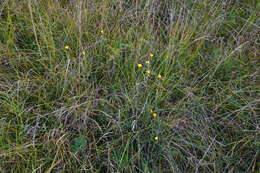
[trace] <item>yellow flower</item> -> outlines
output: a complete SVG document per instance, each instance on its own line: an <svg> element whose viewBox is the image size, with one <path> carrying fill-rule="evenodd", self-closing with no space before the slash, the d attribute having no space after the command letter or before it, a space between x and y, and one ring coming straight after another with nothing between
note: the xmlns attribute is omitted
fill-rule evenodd
<svg viewBox="0 0 260 173"><path fill-rule="evenodd" d="M64 47L67 51L69 48L69 46L67 45Z"/></svg>
<svg viewBox="0 0 260 173"><path fill-rule="evenodd" d="M150 72L152 71L148 70L146 71L147 75L150 75L152 73Z"/></svg>
<svg viewBox="0 0 260 173"><path fill-rule="evenodd" d="M84 50L82 53L85 57L86 54Z"/></svg>
<svg viewBox="0 0 260 173"><path fill-rule="evenodd" d="M104 34L104 30L101 30L100 33L103 34Z"/></svg>
<svg viewBox="0 0 260 173"><path fill-rule="evenodd" d="M162 78L161 74L159 74L157 75L158 79L162 79Z"/></svg>
<svg viewBox="0 0 260 173"><path fill-rule="evenodd" d="M159 137L157 136L153 138L155 139L154 140L158 141L159 139Z"/></svg>
<svg viewBox="0 0 260 173"><path fill-rule="evenodd" d="M144 66L141 64L137 64L138 68L142 68Z"/></svg>
<svg viewBox="0 0 260 173"><path fill-rule="evenodd" d="M151 58L154 57L154 54L151 53L149 54Z"/></svg>
<svg viewBox="0 0 260 173"><path fill-rule="evenodd" d="M146 61L146 64L150 64L150 61Z"/></svg>
<svg viewBox="0 0 260 173"><path fill-rule="evenodd" d="M152 116L155 117L157 116L157 113L153 112L155 113L152 113Z"/></svg>

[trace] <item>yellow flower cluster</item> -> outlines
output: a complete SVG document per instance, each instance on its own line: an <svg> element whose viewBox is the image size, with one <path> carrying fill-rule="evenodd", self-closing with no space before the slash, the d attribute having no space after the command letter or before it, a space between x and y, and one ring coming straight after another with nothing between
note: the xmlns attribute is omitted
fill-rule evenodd
<svg viewBox="0 0 260 173"><path fill-rule="evenodd" d="M145 71L148 76L150 76L152 73L149 69ZM137 65L138 68L142 68L143 66L143 64L139 63ZM158 79L162 80L162 76L163 75L159 74L157 76ZM149 55L150 58L153 58L154 56L153 52L152 54L151 52ZM148 60L144 62L146 63L144 64L150 65L150 61Z"/></svg>
<svg viewBox="0 0 260 173"><path fill-rule="evenodd" d="M150 76L152 73L150 69L149 68L151 58L155 57L153 56L155 55L151 53L149 54L150 60L145 61L145 63L148 67L147 71L146 69L145 71L148 76ZM150 111L151 115L153 118L157 118L158 114L154 111L151 109ZM163 78L161 74L160 73L156 75L159 80L162 80ZM138 62L137 67L141 69L142 67L143 69L143 64L139 63ZM154 136L153 138L155 141L159 141L159 137L158 136Z"/></svg>

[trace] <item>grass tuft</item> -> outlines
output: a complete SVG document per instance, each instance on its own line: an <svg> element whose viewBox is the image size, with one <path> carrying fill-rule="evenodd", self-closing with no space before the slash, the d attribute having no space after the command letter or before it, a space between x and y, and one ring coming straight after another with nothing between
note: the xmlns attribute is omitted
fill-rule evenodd
<svg viewBox="0 0 260 173"><path fill-rule="evenodd" d="M142 172L148 173L169 172L260 172L259 96L260 92L259 73L259 2L255 1L180 1L176 0L148 1L142 0L126 1L118 0L110 1L100 0L96 1L4 0L0 2L0 172L125 172L129 173Z"/></svg>

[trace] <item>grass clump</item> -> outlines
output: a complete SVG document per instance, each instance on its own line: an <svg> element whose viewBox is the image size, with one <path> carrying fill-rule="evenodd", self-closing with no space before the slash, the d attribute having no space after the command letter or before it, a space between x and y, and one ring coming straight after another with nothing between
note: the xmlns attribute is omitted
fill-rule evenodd
<svg viewBox="0 0 260 173"><path fill-rule="evenodd" d="M120 0L108 1L101 0L97 1L5 0L0 3L0 172L7 172L159 172L259 172L260 168L259 150L260 146L259 129L259 85L259 2L253 1L181 1L174 0L152 1L124 1Z"/></svg>

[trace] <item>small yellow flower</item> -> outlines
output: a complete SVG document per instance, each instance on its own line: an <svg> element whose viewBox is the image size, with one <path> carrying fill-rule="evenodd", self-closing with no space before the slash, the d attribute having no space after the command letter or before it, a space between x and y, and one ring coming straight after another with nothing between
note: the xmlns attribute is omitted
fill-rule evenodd
<svg viewBox="0 0 260 173"><path fill-rule="evenodd" d="M141 64L137 64L138 68L142 68L144 66Z"/></svg>
<svg viewBox="0 0 260 173"><path fill-rule="evenodd" d="M150 64L150 61L146 61L146 64Z"/></svg>
<svg viewBox="0 0 260 173"><path fill-rule="evenodd" d="M150 75L152 73L150 72L152 71L148 70L146 71L147 75Z"/></svg>
<svg viewBox="0 0 260 173"><path fill-rule="evenodd" d="M155 56L153 55L155 54L151 53L149 55L151 58Z"/></svg>
<svg viewBox="0 0 260 173"><path fill-rule="evenodd" d="M104 30L101 30L100 33L103 34L104 34Z"/></svg>
<svg viewBox="0 0 260 173"><path fill-rule="evenodd" d="M158 141L159 139L159 137L157 136L153 138L155 139L154 140Z"/></svg>
<svg viewBox="0 0 260 173"><path fill-rule="evenodd" d="M86 54L84 50L82 53L85 57Z"/></svg>
<svg viewBox="0 0 260 173"><path fill-rule="evenodd" d="M64 47L67 51L69 48L69 46L67 45Z"/></svg>
<svg viewBox="0 0 260 173"><path fill-rule="evenodd" d="M152 115L154 117L158 116L157 115L157 113L153 112Z"/></svg>
<svg viewBox="0 0 260 173"><path fill-rule="evenodd" d="M161 74L159 74L157 75L158 79L162 79L162 78Z"/></svg>

